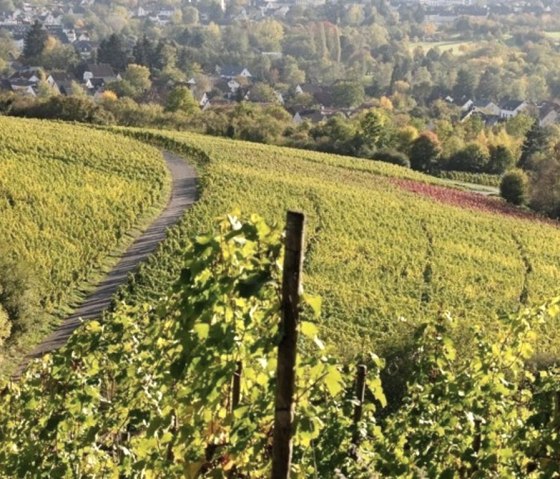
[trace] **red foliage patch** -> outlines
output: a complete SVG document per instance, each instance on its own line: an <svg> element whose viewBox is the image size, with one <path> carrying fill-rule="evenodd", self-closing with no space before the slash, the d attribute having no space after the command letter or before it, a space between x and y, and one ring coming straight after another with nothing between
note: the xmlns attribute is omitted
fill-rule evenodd
<svg viewBox="0 0 560 479"><path fill-rule="evenodd" d="M412 180L392 178L391 183L404 190L430 198L442 203L469 209L508 216L516 218L543 222L551 225L558 226L558 222L517 208L500 199L486 196L478 193L470 192L434 185L423 183Z"/></svg>

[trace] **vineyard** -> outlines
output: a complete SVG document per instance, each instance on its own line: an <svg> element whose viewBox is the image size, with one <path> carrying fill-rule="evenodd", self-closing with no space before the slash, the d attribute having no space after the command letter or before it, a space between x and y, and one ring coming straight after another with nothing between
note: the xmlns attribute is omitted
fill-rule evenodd
<svg viewBox="0 0 560 479"><path fill-rule="evenodd" d="M280 221L286 208L305 211L309 217L310 244L305 267L305 279L308 289L324 298L321 331L331 344L337 344L337 354L372 349L381 354L403 347L414 325L448 310L460 323L465 319L484 325L490 330L497 326L496 312L516 310L521 305L538 304L557 293L560 276L560 233L555 225L509 207L499 200L460 191L438 187L437 180L397 166L330 155L179 133L152 133L143 131L133 133L138 137L181 152L199 166L203 188L201 199L155 257L143 267L128 290L120 292L122 299L132 303L152 300L164 293L179 271L182 240L189 232L209 230L214 218L235 208ZM547 331L550 343L542 348L555 348L560 337L556 331Z"/></svg>
<svg viewBox="0 0 560 479"><path fill-rule="evenodd" d="M501 175L488 174L482 173L474 173L455 171L443 171L439 173L439 177L459 182L483 185L485 186L498 187L501 179Z"/></svg>
<svg viewBox="0 0 560 479"><path fill-rule="evenodd" d="M278 365L287 321L280 319L281 303L280 278L290 278L288 252L282 262L282 229L253 215L248 219L229 214L209 231L183 238L180 276L166 296L151 305L120 306L103 321L90 321L75 332L65 348L32 364L20 382L3 384L0 395L0 477L221 478L338 478L367 479L388 477L471 478L484 477L553 478L560 467L560 452L557 439L560 378L553 368L535 373L528 363L540 338L534 325L559 320L560 300L554 300L538 310L500 317L501 330L491 337L485 327L470 326L476 347L468 355L458 354L453 333L455 322L448 314L426 321L416 329L413 350L414 364L402 399L384 396L385 383L379 375L386 363L375 354L363 351L352 358L361 365L344 364L328 353L319 335L316 321L321 313L321 298L304 293L297 345L296 379L294 383L295 419L292 430L293 460L282 463L291 474L276 473L277 419L291 409L281 409L275 391L282 386Z"/></svg>
<svg viewBox="0 0 560 479"><path fill-rule="evenodd" d="M308 222L303 281L303 312L299 327L292 476L364 479L387 477L552 477L560 467L558 441L560 377L549 365L559 347L560 300L543 301L555 294L559 277L560 233L556 224L511 207L498 200L444 187L440 181L396 166L329 155L180 133L118 130L122 133L181 154L198 167L201 198L119 294L114 310L101 321L91 321L76 331L65 348L32 364L19 381L0 384L0 477L177 477L270 478L277 409L274 403L279 337L283 221L286 209L305 210ZM150 152L123 137L120 146ZM358 370L363 374L362 394L357 392ZM89 133L110 140L109 133Z"/></svg>
<svg viewBox="0 0 560 479"><path fill-rule="evenodd" d="M129 244L134 228L150 220L166 200L169 187L168 174L159 151L152 147L108 133L68 124L0 118L0 321L1 369L7 371L13 367L15 361L50 329L117 258L117 254Z"/></svg>

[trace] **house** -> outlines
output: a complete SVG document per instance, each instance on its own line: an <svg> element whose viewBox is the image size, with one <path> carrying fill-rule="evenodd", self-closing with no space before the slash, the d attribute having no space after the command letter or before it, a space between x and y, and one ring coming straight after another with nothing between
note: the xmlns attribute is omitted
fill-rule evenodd
<svg viewBox="0 0 560 479"><path fill-rule="evenodd" d="M331 105L333 96L332 93L332 88L328 86L312 84L305 84L300 86L301 92L312 96L315 102L322 105Z"/></svg>
<svg viewBox="0 0 560 479"><path fill-rule="evenodd" d="M73 43L77 41L77 37L76 33L74 29L63 29L64 34L65 32L66 37L70 43Z"/></svg>
<svg viewBox="0 0 560 479"><path fill-rule="evenodd" d="M15 34L17 35L12 35L12 40L15 46L18 51L23 51L25 44L25 35L21 34Z"/></svg>
<svg viewBox="0 0 560 479"><path fill-rule="evenodd" d="M14 79L9 81L11 87L11 91L20 94L33 97L37 96L37 83L28 81L23 79Z"/></svg>
<svg viewBox="0 0 560 479"><path fill-rule="evenodd" d="M500 116L502 111L500 107L493 102L488 100L477 100L472 102L471 109L475 109L474 110L488 116Z"/></svg>
<svg viewBox="0 0 560 479"><path fill-rule="evenodd" d="M8 79L0 79L0 91L3 92L13 92L13 89L11 83Z"/></svg>
<svg viewBox="0 0 560 479"><path fill-rule="evenodd" d="M450 96L448 96L444 98L444 100L451 104L455 105L457 107L463 112L467 112L471 110L475 102L471 99L464 97L460 99L455 99Z"/></svg>
<svg viewBox="0 0 560 479"><path fill-rule="evenodd" d="M108 64L100 63L102 64L88 64L86 69L83 75L83 81L91 80L93 84L94 83L102 83L102 85L112 82L121 80L120 74L114 72L113 68Z"/></svg>
<svg viewBox="0 0 560 479"><path fill-rule="evenodd" d="M474 116L479 115L477 116L481 116L481 114L472 108L467 110L462 110L460 121L462 123L468 120Z"/></svg>
<svg viewBox="0 0 560 479"><path fill-rule="evenodd" d="M136 17L139 18L143 18L149 16L149 14L150 12L141 6L138 6L136 13Z"/></svg>
<svg viewBox="0 0 560 479"><path fill-rule="evenodd" d="M211 109L213 110L228 110L232 108L235 104L235 102L224 98L214 97L209 99L206 103L202 108L203 112Z"/></svg>
<svg viewBox="0 0 560 479"><path fill-rule="evenodd" d="M229 79L226 84L229 89L230 93L235 94L241 86L239 82L238 82L234 79Z"/></svg>
<svg viewBox="0 0 560 479"><path fill-rule="evenodd" d="M207 93L205 91L200 98L198 102L199 106L203 109L206 109L207 105L209 106L210 99L209 98Z"/></svg>
<svg viewBox="0 0 560 479"><path fill-rule="evenodd" d="M39 20L43 25L48 26L54 25L58 26L62 24L62 17L53 15L53 14L49 12L39 16Z"/></svg>
<svg viewBox="0 0 560 479"><path fill-rule="evenodd" d="M61 26L56 26L46 25L45 28L49 35L54 38L58 40L61 44L65 45L70 44L70 42L66 34Z"/></svg>
<svg viewBox="0 0 560 479"><path fill-rule="evenodd" d="M291 120L297 125L298 125L306 121L316 124L321 122L325 120L326 116L319 110L304 110L306 111L296 112Z"/></svg>
<svg viewBox="0 0 560 479"><path fill-rule="evenodd" d="M544 127L557 123L560 117L560 105L552 102L545 102L538 106L538 112L539 126Z"/></svg>
<svg viewBox="0 0 560 479"><path fill-rule="evenodd" d="M486 127L492 127L497 125L501 122L503 121L500 117L499 115L490 115L484 117L484 122Z"/></svg>
<svg viewBox="0 0 560 479"><path fill-rule="evenodd" d="M94 94L98 92L102 92L104 91L105 81L101 78L92 78L87 80L87 81L83 83L84 87L88 89L90 92L94 92Z"/></svg>
<svg viewBox="0 0 560 479"><path fill-rule="evenodd" d="M298 125L306 121L310 122L314 124L320 123L327 120L332 117L338 115L343 115L348 118L349 116L347 111L336 109L330 109L322 107L319 109L313 109L303 110L294 114L292 121L297 125Z"/></svg>
<svg viewBox="0 0 560 479"><path fill-rule="evenodd" d="M234 79L222 78L214 84L214 88L224 93L224 98L230 100L238 100L242 99L245 95L246 91L238 81Z"/></svg>
<svg viewBox="0 0 560 479"><path fill-rule="evenodd" d="M76 40L79 41L91 41L89 33L86 31L78 31L80 32L76 32Z"/></svg>
<svg viewBox="0 0 560 479"><path fill-rule="evenodd" d="M72 85L74 81L71 75L65 72L53 72L47 77L47 82L52 86L58 90L60 94L68 96L72 94Z"/></svg>
<svg viewBox="0 0 560 479"><path fill-rule="evenodd" d="M239 77L247 78L248 79L252 78L252 75L247 68L229 65L226 65L221 67L216 67L216 70L220 77L226 79L233 79Z"/></svg>
<svg viewBox="0 0 560 479"><path fill-rule="evenodd" d="M79 40L74 42L73 46L80 57L85 60L91 59L94 51L94 46L90 41L84 40Z"/></svg>
<svg viewBox="0 0 560 479"><path fill-rule="evenodd" d="M514 100L510 100L501 105L500 117L505 120L516 117L520 113L526 110L529 106L526 101Z"/></svg>
<svg viewBox="0 0 560 479"><path fill-rule="evenodd" d="M38 83L41 79L41 75L39 67L24 67L24 68L13 73L9 78L9 80L24 80L34 84Z"/></svg>

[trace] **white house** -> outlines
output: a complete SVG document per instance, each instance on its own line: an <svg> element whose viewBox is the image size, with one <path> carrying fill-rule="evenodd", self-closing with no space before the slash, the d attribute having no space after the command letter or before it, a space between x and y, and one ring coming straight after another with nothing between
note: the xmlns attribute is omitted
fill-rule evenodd
<svg viewBox="0 0 560 479"><path fill-rule="evenodd" d="M217 70L221 78L229 79L233 79L237 77L252 78L252 75L247 68L227 65L220 67L216 67L216 71Z"/></svg>
<svg viewBox="0 0 560 479"><path fill-rule="evenodd" d="M111 82L120 80L121 78L120 74L115 74L114 69L108 64L89 64L84 72L83 77L83 81L85 82L89 80L101 80L105 83L109 83Z"/></svg>
<svg viewBox="0 0 560 479"><path fill-rule="evenodd" d="M26 96L37 97L36 89L36 85L28 81L22 80L12 80L10 82L12 91L20 94Z"/></svg>
<svg viewBox="0 0 560 479"><path fill-rule="evenodd" d="M459 102L458 101L457 106L459 106L462 111L469 111L474 104L474 102L470 99L463 102Z"/></svg>
<svg viewBox="0 0 560 479"><path fill-rule="evenodd" d="M231 93L235 93L237 92L241 85L234 79L230 79L227 83L228 88L229 88Z"/></svg>
<svg viewBox="0 0 560 479"><path fill-rule="evenodd" d="M201 97L199 101L199 106L203 109L208 106L210 101L206 91Z"/></svg>
<svg viewBox="0 0 560 479"><path fill-rule="evenodd" d="M508 119L516 117L520 113L527 109L529 105L526 101L511 100L513 101L508 101L504 103L501 107L500 116L503 119Z"/></svg>
<svg viewBox="0 0 560 479"><path fill-rule="evenodd" d="M493 102L488 100L479 100L472 103L471 108L476 112L482 113L486 115L495 116L500 116L502 111L500 107Z"/></svg>
<svg viewBox="0 0 560 479"><path fill-rule="evenodd" d="M74 29L63 29L63 31L66 35L70 43L73 43L77 41L77 37L76 33Z"/></svg>

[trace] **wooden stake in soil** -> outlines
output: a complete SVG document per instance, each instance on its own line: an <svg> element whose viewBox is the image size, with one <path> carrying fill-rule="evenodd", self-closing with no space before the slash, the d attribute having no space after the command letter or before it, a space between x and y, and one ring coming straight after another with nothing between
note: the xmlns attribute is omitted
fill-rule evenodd
<svg viewBox="0 0 560 479"><path fill-rule="evenodd" d="M233 377L232 396L231 410L234 411L239 404L240 400L241 386L242 364L239 360L236 364L236 370Z"/></svg>
<svg viewBox="0 0 560 479"><path fill-rule="evenodd" d="M354 406L353 422L356 429L353 436L352 443L355 449L359 444L360 440L359 435L357 428L358 423L361 421L362 417L363 409L363 405L365 398L365 389L366 385L365 381L367 372L367 366L362 364L358 365L356 383L356 396L359 403Z"/></svg>
<svg viewBox="0 0 560 479"><path fill-rule="evenodd" d="M296 361L297 327L299 316L299 299L301 288L301 281L304 245L304 231L305 217L303 213L287 212L285 251L282 288L282 309L281 338L278 350L278 359L276 375L277 379L275 406L274 430L272 450L272 479L285 479L289 478L292 457L292 439L294 416L295 365Z"/></svg>

